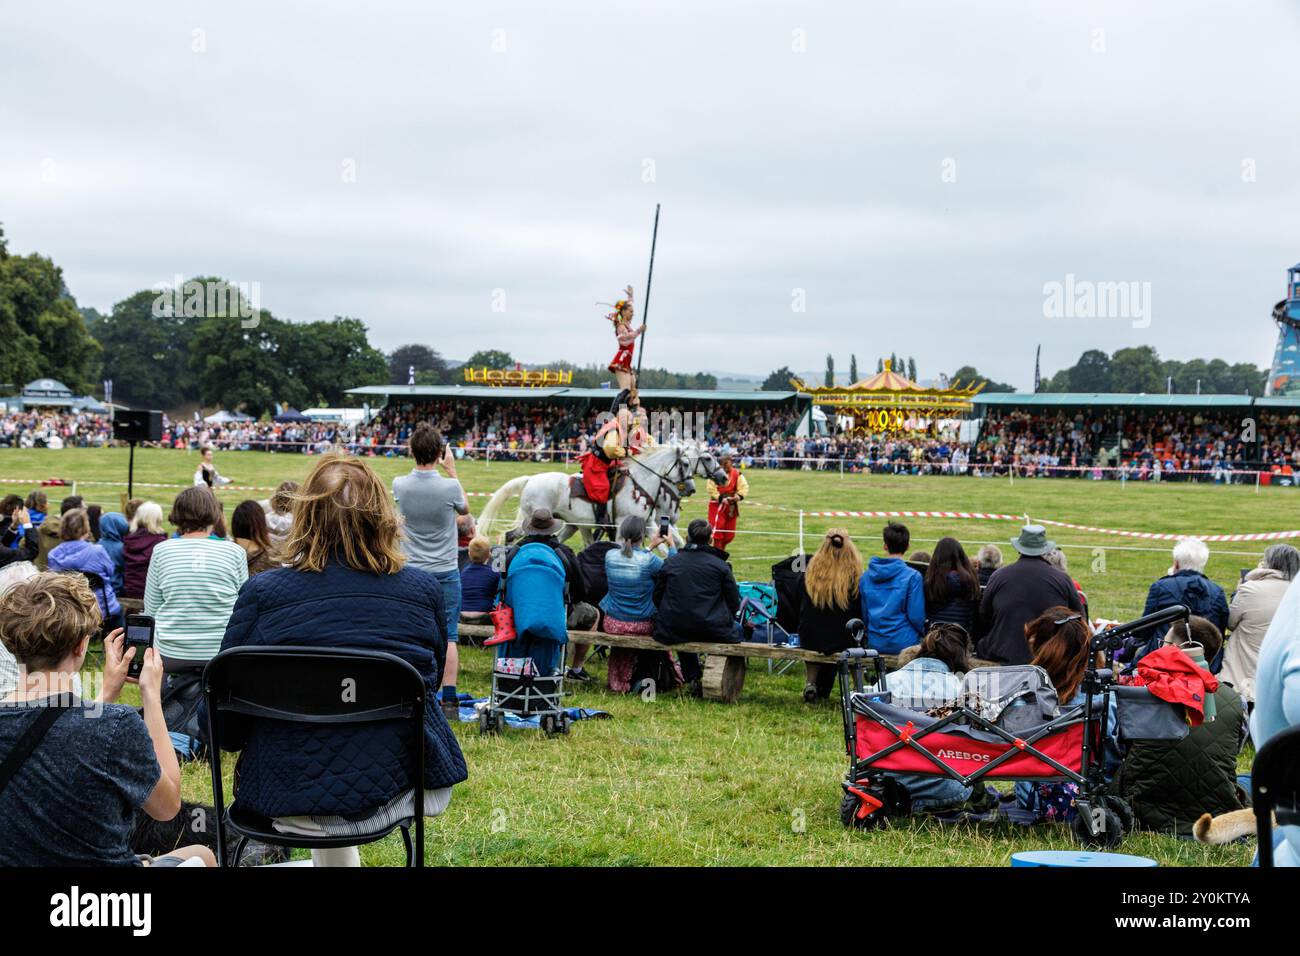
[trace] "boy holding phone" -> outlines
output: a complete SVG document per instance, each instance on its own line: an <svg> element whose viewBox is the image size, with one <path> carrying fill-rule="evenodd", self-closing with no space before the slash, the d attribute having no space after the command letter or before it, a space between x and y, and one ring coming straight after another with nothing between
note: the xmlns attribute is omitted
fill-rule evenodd
<svg viewBox="0 0 1300 956"><path fill-rule="evenodd" d="M136 809L142 809L155 820L170 821L180 812L180 769L162 714L162 660L153 647L126 647L122 628L107 636L102 692L96 701L81 701L74 682L83 665L88 645L103 620L98 602L83 578L43 572L15 585L0 598L0 639L22 668L18 687L0 709L0 764L12 754L23 755L0 782L0 866L175 866L195 856L211 867L216 860L205 846L188 846L157 858L139 858L129 847ZM116 702L134 661L143 654L138 677L143 714Z"/></svg>

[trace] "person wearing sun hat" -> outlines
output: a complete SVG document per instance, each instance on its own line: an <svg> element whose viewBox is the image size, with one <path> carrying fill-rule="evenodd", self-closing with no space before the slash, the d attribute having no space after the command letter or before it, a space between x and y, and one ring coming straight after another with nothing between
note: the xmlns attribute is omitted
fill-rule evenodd
<svg viewBox="0 0 1300 956"><path fill-rule="evenodd" d="M1082 603L1070 577L1050 564L1044 556L1056 548L1056 543L1047 537L1046 529L1042 525L1026 524L1010 543L1020 556L1014 563L1005 565L993 573L984 589L979 612L980 629L983 635L977 645L977 654L982 659L1009 664L1027 664L1031 655L1025 635L1025 625L1052 607L1063 606L1082 612Z"/></svg>

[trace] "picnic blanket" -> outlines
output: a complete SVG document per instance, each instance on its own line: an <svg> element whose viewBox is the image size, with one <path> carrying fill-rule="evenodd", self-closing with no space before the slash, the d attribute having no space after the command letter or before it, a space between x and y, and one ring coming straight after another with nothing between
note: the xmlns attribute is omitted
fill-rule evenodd
<svg viewBox="0 0 1300 956"><path fill-rule="evenodd" d="M488 698L475 698L467 692L460 692L458 696L458 718L460 722L478 722L477 704L485 702ZM590 719L608 719L613 716L608 712L590 708L573 707L564 709L570 721ZM507 712L501 715L509 727L540 729L540 716L521 717Z"/></svg>

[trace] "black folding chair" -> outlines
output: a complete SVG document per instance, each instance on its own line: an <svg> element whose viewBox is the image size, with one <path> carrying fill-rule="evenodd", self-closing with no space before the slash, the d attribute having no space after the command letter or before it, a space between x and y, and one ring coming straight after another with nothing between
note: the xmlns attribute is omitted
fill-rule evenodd
<svg viewBox="0 0 1300 956"><path fill-rule="evenodd" d="M1252 803L1257 823L1258 845L1258 861L1260 867L1274 867L1274 854L1272 816L1276 815L1278 826L1300 825L1300 727L1292 727L1270 739L1257 753L1251 772Z"/></svg>
<svg viewBox="0 0 1300 956"><path fill-rule="evenodd" d="M409 866L424 867L424 729L426 690L423 678L410 663L384 652L293 646L232 648L220 653L207 664L203 676L217 832L218 864L228 866L224 829L227 825L241 837L232 857L236 863L249 839L277 846L317 849L355 846L375 842L400 827ZM234 714L245 718L302 724L304 728L387 722L395 736L406 732L414 804L413 815L371 832L342 836L312 836L277 832L270 819L238 806L238 797L224 810L220 745L222 722ZM409 831L414 823L414 847Z"/></svg>

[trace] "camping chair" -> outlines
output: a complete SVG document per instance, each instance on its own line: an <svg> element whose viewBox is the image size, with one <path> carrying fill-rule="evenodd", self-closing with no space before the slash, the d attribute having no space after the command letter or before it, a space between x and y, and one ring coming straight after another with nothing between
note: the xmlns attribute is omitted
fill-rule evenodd
<svg viewBox="0 0 1300 956"><path fill-rule="evenodd" d="M422 677L411 664L389 653L294 646L235 647L220 653L206 665L203 678L217 833L218 865L228 866L224 827L228 826L241 837L230 859L236 862L250 839L277 846L318 849L355 846L375 842L400 827L409 866L424 867L423 787L425 764L424 731L426 688ZM313 836L277 832L270 819L239 807L237 799L224 809L220 743L222 723L230 715L315 726L334 726L384 722L399 741L404 720L409 739L401 743L409 758L415 802L413 816L367 833L342 836ZM355 701L344 701L339 688L350 685L363 689ZM413 822L415 831L414 847L409 833Z"/></svg>
<svg viewBox="0 0 1300 956"><path fill-rule="evenodd" d="M1276 815L1278 826L1300 825L1300 726L1289 729L1273 737L1258 751L1251 772L1252 803L1257 823L1258 843L1258 866L1270 868L1274 866L1274 853L1272 815Z"/></svg>
<svg viewBox="0 0 1300 956"><path fill-rule="evenodd" d="M776 614L778 597L775 585L750 582L740 582L739 587L742 599L737 615L737 621L751 632L751 640L774 645L791 644L790 634L779 622ZM792 660L784 661L779 664L769 658L767 662L768 673L783 674L797 662Z"/></svg>

